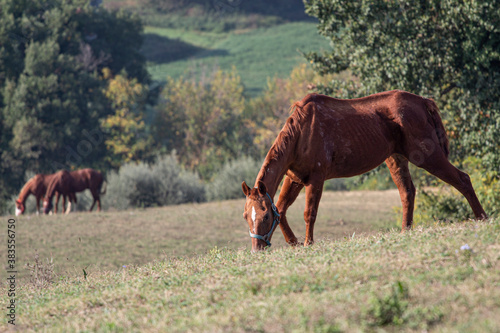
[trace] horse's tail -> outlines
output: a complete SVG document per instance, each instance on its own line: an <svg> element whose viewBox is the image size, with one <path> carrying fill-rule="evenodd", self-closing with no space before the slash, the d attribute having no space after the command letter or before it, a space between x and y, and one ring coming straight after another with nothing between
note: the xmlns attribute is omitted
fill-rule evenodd
<svg viewBox="0 0 500 333"><path fill-rule="evenodd" d="M425 105L428 112L429 118L429 122L434 126L435 130L434 134L438 141L446 157L450 156L449 155L449 141L442 121L439 110L434 100L430 99L425 99Z"/></svg>

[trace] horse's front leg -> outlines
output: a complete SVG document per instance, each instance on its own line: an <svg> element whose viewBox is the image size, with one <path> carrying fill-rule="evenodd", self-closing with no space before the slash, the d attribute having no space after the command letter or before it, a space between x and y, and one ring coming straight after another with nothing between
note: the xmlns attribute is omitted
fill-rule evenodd
<svg viewBox="0 0 500 333"><path fill-rule="evenodd" d="M303 246L313 245L314 241L313 235L314 225L317 215L319 204L322 194L324 181L322 180L313 181L306 185L306 204L304 214L304 218L306 226L306 238Z"/></svg>
<svg viewBox="0 0 500 333"><path fill-rule="evenodd" d="M57 211L60 198L60 193L58 192L56 192L56 197L54 209L54 214L57 214ZM64 210L64 203L63 205L63 212ZM63 199L64 201L64 197L63 195Z"/></svg>
<svg viewBox="0 0 500 333"><path fill-rule="evenodd" d="M293 181L287 176L286 176L281 190L277 204L277 208L280 214L280 227L283 234L287 243L293 246L298 245L297 239L290 227L287 221L286 216L286 212L289 206L295 201L297 197L304 185Z"/></svg>

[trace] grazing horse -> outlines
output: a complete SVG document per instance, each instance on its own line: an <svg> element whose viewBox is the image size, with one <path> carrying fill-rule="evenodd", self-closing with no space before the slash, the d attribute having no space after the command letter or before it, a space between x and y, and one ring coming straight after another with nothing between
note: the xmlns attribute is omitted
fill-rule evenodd
<svg viewBox="0 0 500 333"><path fill-rule="evenodd" d="M93 202L89 210L91 212L96 202L98 203L97 211L101 210L100 194L101 195L106 193L100 191L104 181L102 174L98 171L91 169L83 169L70 172L63 170L58 172L52 180L48 187L44 201L44 211L46 215L50 211L52 204L52 199L55 193L58 192L64 195L65 194L73 193L73 199L76 203L77 201L74 193L84 191L85 189L89 189L93 197Z"/></svg>
<svg viewBox="0 0 500 333"><path fill-rule="evenodd" d="M408 161L427 171L454 187L465 196L477 219L488 218L477 198L468 175L454 167L448 160L449 144L435 101L402 91L396 90L372 95L362 98L343 100L317 94L309 94L302 100L292 105L293 111L269 151L257 177L254 189L242 182L242 189L246 197L246 202L243 215L249 225L253 251L260 250L269 245L274 229L279 225L287 243L291 245L297 245L297 239L287 223L286 211L297 197L302 188L306 187L306 204L304 215L306 227L305 246L313 243L313 231L324 181L331 178L350 177L364 173L385 162L399 191L403 208L402 231L412 228L415 193L408 166ZM281 181L285 177L276 207L273 202L273 198Z"/></svg>
<svg viewBox="0 0 500 333"><path fill-rule="evenodd" d="M25 204L27 199L31 194L35 196L36 200L37 214L39 213L40 207L40 199L45 195L48 186L50 182L53 178L55 174L51 174L47 175L43 174L37 174L29 180L27 182L23 187L17 200L16 201L16 208L15 215L18 216L24 213L25 209ZM54 209L54 213L57 213L57 209L60 197L60 193L56 191L56 203ZM63 195L63 212L66 205L66 195ZM71 199L69 202L68 211L71 207Z"/></svg>

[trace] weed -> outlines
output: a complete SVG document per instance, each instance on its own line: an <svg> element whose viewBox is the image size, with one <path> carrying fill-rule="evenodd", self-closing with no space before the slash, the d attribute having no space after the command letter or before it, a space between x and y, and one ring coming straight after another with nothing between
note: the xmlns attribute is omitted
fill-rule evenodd
<svg viewBox="0 0 500 333"><path fill-rule="evenodd" d="M380 296L376 296L371 299L369 303L370 305L367 312L367 319L369 324L373 326L382 326L391 324L400 325L404 323L404 314L408 307L408 297L409 299L408 289L402 282L398 281L392 286L390 295Z"/></svg>
<svg viewBox="0 0 500 333"><path fill-rule="evenodd" d="M54 272L54 268L53 257L49 260L47 257L45 264L42 260L41 261L37 252L35 252L34 259L34 264L27 263L26 267L29 272L30 276L30 283L35 287L39 289L44 289L54 281L55 276Z"/></svg>

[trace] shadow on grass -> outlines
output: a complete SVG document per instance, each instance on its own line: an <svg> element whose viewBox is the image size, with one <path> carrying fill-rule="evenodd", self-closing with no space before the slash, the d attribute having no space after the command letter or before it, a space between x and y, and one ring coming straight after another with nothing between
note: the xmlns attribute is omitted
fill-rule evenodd
<svg viewBox="0 0 500 333"><path fill-rule="evenodd" d="M147 33L143 35L144 40L141 52L145 57L147 61L153 62L157 64L163 64L192 57L201 58L216 56L224 56L229 54L226 50L218 49L207 49L192 45L193 44L186 43L178 39L172 39L152 33Z"/></svg>

